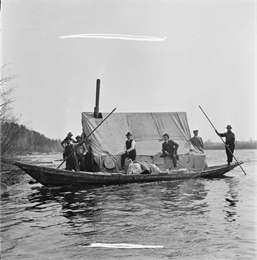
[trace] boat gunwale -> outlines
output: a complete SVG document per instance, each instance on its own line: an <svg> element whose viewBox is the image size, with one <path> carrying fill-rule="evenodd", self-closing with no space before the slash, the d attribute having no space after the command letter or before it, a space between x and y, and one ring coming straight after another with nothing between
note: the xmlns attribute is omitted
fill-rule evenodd
<svg viewBox="0 0 257 260"><path fill-rule="evenodd" d="M244 162L234 163L229 166L227 165L221 165L215 166L201 170L197 171L184 172L182 171L173 171L157 173L145 174L136 174L108 173L108 174L101 172L96 173L92 172L71 171L63 169L58 169L50 167L35 165L28 164L20 162L12 163L17 166L29 175L38 182L44 186L82 186L90 186L115 185L135 183L145 183L182 180L201 178L220 178L225 176L223 175Z"/></svg>
<svg viewBox="0 0 257 260"><path fill-rule="evenodd" d="M52 174L57 174L66 176L68 175L69 176L73 175L79 177L92 176L96 177L100 177L107 176L105 177L118 176L155 176L176 175L183 175L204 174L208 174L209 172L221 170L226 169L229 171L243 163L241 160L240 162L231 164L232 165L228 165L222 164L224 165L211 166L203 169L195 170L190 170L187 172L182 172L181 169L179 170L162 171L158 173L142 174L132 174L128 175L121 172L108 173L104 172L91 172L77 171L73 171L62 169L56 169L56 168L30 164L19 162L14 162L14 166L15 165L23 169L24 168L37 169L43 172L48 172L49 174L49 170Z"/></svg>

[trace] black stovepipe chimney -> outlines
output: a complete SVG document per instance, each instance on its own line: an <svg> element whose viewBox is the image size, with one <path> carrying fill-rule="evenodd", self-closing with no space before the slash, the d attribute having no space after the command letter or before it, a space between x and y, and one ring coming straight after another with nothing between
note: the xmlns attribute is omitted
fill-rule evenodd
<svg viewBox="0 0 257 260"><path fill-rule="evenodd" d="M94 117L97 118L101 118L101 114L100 116L101 113L99 113L99 106L100 90L100 79L97 79L96 84L96 100L94 110Z"/></svg>

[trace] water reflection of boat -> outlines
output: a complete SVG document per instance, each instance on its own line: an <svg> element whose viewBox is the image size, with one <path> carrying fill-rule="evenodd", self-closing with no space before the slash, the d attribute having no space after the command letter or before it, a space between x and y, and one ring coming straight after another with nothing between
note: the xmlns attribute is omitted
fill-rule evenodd
<svg viewBox="0 0 257 260"><path fill-rule="evenodd" d="M208 167L201 170L189 171L177 170L163 171L159 173L145 174L135 174L127 175L120 173L96 172L92 172L70 171L66 170L40 166L27 164L19 162L15 162L15 165L19 167L37 181L43 185L48 186L56 186L71 185L75 186L86 185L106 185L115 184L138 183L152 182L165 181L181 180L197 178L217 178L221 177L226 173L230 171L240 164L235 163L230 165L223 165Z"/></svg>
<svg viewBox="0 0 257 260"><path fill-rule="evenodd" d="M205 187L206 181L201 179L192 179L187 181L183 181L171 182L166 184L166 190L162 191L162 195L160 196L160 200L162 204L162 207L160 207L160 214L165 217L166 216L170 216L174 214L179 215L189 214L192 215L202 215L206 213L209 209L208 201L205 199L208 193Z"/></svg>
<svg viewBox="0 0 257 260"><path fill-rule="evenodd" d="M76 217L79 217L78 221L89 222L93 222L97 220L99 215L101 215L101 210L98 205L99 196L96 196L94 191L90 187L86 190L70 189L65 189L65 187L58 187L51 188L41 187L37 187L35 192L27 197L32 205L26 208L26 210L31 211L41 211L42 209L54 207L57 205L57 207L61 206L61 214L66 218L70 220L69 224L74 226L79 224L76 221Z"/></svg>

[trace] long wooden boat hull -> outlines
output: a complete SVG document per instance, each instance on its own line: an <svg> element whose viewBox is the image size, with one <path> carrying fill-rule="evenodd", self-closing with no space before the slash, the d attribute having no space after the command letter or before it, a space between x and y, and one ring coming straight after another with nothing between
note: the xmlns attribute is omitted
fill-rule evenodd
<svg viewBox="0 0 257 260"><path fill-rule="evenodd" d="M76 186L85 185L89 186L102 185L121 184L134 183L143 183L152 182L167 181L180 180L204 177L205 178L214 178L221 177L225 174L244 162L235 163L228 166L227 165L223 165L208 167L202 170L186 172L182 170L148 174L139 174L127 175L119 173L110 173L98 172L94 173L90 172L74 171L70 171L61 169L57 169L48 167L44 167L36 165L27 164L19 162L13 163L20 168L38 182L45 186L60 186L71 185Z"/></svg>

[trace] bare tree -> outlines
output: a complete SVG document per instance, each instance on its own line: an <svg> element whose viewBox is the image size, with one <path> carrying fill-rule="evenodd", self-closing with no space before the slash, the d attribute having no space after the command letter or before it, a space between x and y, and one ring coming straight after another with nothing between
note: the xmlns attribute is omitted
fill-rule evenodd
<svg viewBox="0 0 257 260"><path fill-rule="evenodd" d="M15 159L17 155L21 153L21 151L16 145L17 140L22 134L22 130L17 124L19 117L13 114L12 103L13 103L12 94L16 87L12 84L13 79L17 77L17 75L11 75L6 65L5 65L0 68L1 79L0 77L0 98L1 96L0 103L0 122L1 138L0 143L1 147L1 182L6 182L8 183L13 180L13 174L16 174L13 167L9 162ZM12 174L8 173L12 172Z"/></svg>
<svg viewBox="0 0 257 260"><path fill-rule="evenodd" d="M14 117L12 113L12 109L11 105L13 102L12 98L11 100L11 95L15 88L15 87L12 83L13 79L16 78L17 75L8 75L8 70L5 64L0 69L1 78L0 79L1 92L0 94L1 98L0 102L0 117L1 123L4 122L10 122L14 120L16 120L18 119Z"/></svg>
<svg viewBox="0 0 257 260"><path fill-rule="evenodd" d="M18 117L14 115L12 109L12 105L13 101L11 95L15 88L15 87L12 83L13 79L18 75L10 75L10 74L5 64L0 70L1 74L0 82L1 90L0 97L1 95L0 106L0 116L1 138L1 158L9 157L15 154L15 150L14 148L15 142L20 134L19 128L14 124L18 122Z"/></svg>

